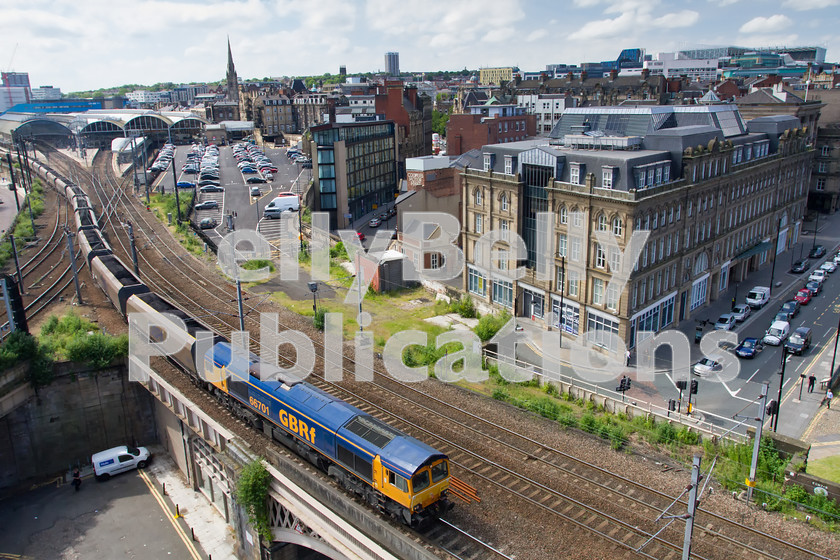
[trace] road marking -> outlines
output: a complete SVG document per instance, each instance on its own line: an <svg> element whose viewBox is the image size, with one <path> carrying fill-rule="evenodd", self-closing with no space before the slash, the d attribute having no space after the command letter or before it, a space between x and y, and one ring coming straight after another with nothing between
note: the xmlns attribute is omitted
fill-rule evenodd
<svg viewBox="0 0 840 560"><path fill-rule="evenodd" d="M758 372L759 374L760 369L761 368L757 369L756 370L747 380L746 383L749 383Z"/></svg>
<svg viewBox="0 0 840 560"><path fill-rule="evenodd" d="M155 486L151 481L146 473L142 469L138 469L139 475L149 489L152 495L158 503L162 510L167 514L166 516L189 552L191 557L195 560L201 560L202 557L182 528L170 513L166 504Z"/></svg>

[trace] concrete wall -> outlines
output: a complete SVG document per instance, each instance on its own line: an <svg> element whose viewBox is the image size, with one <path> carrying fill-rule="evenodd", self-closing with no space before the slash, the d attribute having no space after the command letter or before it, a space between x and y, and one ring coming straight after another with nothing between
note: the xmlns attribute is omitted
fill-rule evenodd
<svg viewBox="0 0 840 560"><path fill-rule="evenodd" d="M128 381L125 367L121 366L97 371L71 364L56 364L56 380L48 386L40 389L35 397L0 419L0 489L68 471L72 466L88 464L92 453L121 444L151 444L157 441L153 411L153 399L141 385Z"/></svg>

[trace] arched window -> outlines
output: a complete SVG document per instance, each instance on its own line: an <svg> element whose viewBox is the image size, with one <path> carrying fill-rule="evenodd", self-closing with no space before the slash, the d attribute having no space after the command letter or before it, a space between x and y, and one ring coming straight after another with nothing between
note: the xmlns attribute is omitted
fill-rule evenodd
<svg viewBox="0 0 840 560"><path fill-rule="evenodd" d="M477 206L481 206L482 204L482 194L480 189L476 189L474 195L475 205Z"/></svg>
<svg viewBox="0 0 840 560"><path fill-rule="evenodd" d="M603 214L600 214L598 218L597 229L599 231L607 231L608 227L608 220L606 216L602 213Z"/></svg>
<svg viewBox="0 0 840 560"><path fill-rule="evenodd" d="M506 194L503 193L501 196L501 201L500 199L501 205L501 210L506 211L508 210L508 200Z"/></svg>
<svg viewBox="0 0 840 560"><path fill-rule="evenodd" d="M695 276L699 275L706 271L709 267L709 263L707 254L705 252L701 252L697 257L695 262L693 271Z"/></svg>
<svg viewBox="0 0 840 560"><path fill-rule="evenodd" d="M612 219L612 228L614 235L619 236L619 237L623 236L623 220L617 216Z"/></svg>
<svg viewBox="0 0 840 560"><path fill-rule="evenodd" d="M560 223L563 224L568 224L568 212L566 207L565 206L561 206L559 211Z"/></svg>

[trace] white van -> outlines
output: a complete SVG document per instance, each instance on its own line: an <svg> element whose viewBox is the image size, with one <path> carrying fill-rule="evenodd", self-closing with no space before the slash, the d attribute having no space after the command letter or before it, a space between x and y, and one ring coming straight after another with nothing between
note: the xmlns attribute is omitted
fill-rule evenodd
<svg viewBox="0 0 840 560"><path fill-rule="evenodd" d="M750 291L746 297L746 303L752 308L761 308L770 300L770 288L768 287L756 286Z"/></svg>
<svg viewBox="0 0 840 560"><path fill-rule="evenodd" d="M768 345L779 346L786 340L790 332L790 326L788 322L782 321L775 321L767 331L763 338L763 342Z"/></svg>
<svg viewBox="0 0 840 560"><path fill-rule="evenodd" d="M112 475L116 474L137 468L144 468L148 463L151 456L150 452L144 447L118 446L92 455L91 459L96 477L100 480L107 480Z"/></svg>
<svg viewBox="0 0 840 560"><path fill-rule="evenodd" d="M297 212L300 208L300 200L298 195L292 194L291 195L279 196L273 199L264 209L264 218L279 218L283 211L288 211Z"/></svg>

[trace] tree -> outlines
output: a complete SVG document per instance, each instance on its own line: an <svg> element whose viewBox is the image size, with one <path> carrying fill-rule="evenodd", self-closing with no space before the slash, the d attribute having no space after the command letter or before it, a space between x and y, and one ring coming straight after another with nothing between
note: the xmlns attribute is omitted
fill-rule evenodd
<svg viewBox="0 0 840 560"><path fill-rule="evenodd" d="M441 112L433 109L432 116L432 130L437 133L444 137L446 136L446 127L448 123L451 112L451 108L446 112Z"/></svg>

